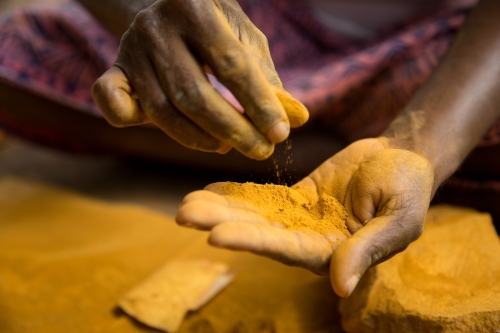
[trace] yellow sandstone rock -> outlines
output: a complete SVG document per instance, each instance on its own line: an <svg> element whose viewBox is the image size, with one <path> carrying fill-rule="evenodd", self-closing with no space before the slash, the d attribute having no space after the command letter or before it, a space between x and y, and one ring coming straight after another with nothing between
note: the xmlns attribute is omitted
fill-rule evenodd
<svg viewBox="0 0 500 333"><path fill-rule="evenodd" d="M407 250L373 269L363 277L358 286L350 298L342 300L339 307L343 318L343 327L347 332L366 333L449 333L456 332L493 333L500 332L500 241L489 216L470 210L441 206L429 209L423 236L410 246Z"/></svg>

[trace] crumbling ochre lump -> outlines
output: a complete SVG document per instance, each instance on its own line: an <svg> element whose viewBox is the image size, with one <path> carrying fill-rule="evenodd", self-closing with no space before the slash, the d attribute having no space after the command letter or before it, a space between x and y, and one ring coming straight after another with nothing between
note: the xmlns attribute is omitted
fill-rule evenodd
<svg viewBox="0 0 500 333"><path fill-rule="evenodd" d="M324 193L320 195L318 202L312 202L297 190L284 186L269 184L263 185L252 183L244 183L244 184L228 182L223 184L221 188L225 195L232 197L230 198L240 199L244 202L249 204L270 222L278 223L282 225L287 229L305 231L314 231L325 235L331 233L337 233L338 231L347 236L351 235L346 227L347 212L343 206L333 197Z"/></svg>
<svg viewBox="0 0 500 333"><path fill-rule="evenodd" d="M233 274L229 272L229 268L226 264L202 259L192 259L168 262L140 284L133 289L119 301L119 305L125 312L139 321L151 327L167 332L177 332L181 325L188 311L198 309L229 284L233 278Z"/></svg>
<svg viewBox="0 0 500 333"><path fill-rule="evenodd" d="M368 333L453 333L459 332L490 333L500 332L500 241L492 224L490 216L466 209L442 206L429 209L423 235L404 252L372 269L362 279L352 295L340 302L340 311L343 317L343 327L347 332Z"/></svg>

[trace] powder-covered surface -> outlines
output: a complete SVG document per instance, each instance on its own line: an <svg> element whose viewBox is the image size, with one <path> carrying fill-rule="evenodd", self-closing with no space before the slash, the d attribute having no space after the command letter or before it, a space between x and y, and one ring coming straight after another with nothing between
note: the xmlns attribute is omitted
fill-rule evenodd
<svg viewBox="0 0 500 333"><path fill-rule="evenodd" d="M271 260L250 254L221 250L209 246L206 241L207 235L192 229L178 227L172 218L132 205L116 205L90 199L67 191L17 179L4 179L0 183L0 332L53 333L154 333L159 331L135 322L116 307L118 300L143 281L166 262L195 258L226 263L236 274L234 281L200 310L189 313L178 333L342 333L337 308L338 299L331 289L329 279L316 276L305 270L277 264Z"/></svg>
<svg viewBox="0 0 500 333"><path fill-rule="evenodd" d="M348 332L365 333L439 333L466 332L483 333L495 333L500 331L500 241L488 215L470 210L444 206L429 209L423 235L404 252L371 270L369 274L365 275L351 297L341 301L340 310L343 316L343 325Z"/></svg>
<svg viewBox="0 0 500 333"><path fill-rule="evenodd" d="M320 194L318 202L312 202L295 189L284 186L269 184L263 185L252 183L246 183L242 184L238 183L228 182L223 185L221 189L226 196L244 201L272 223L278 223L291 230L310 231L314 231L326 235L330 233L341 232L347 236L351 235L346 227L347 212L343 206L333 197L326 194Z"/></svg>

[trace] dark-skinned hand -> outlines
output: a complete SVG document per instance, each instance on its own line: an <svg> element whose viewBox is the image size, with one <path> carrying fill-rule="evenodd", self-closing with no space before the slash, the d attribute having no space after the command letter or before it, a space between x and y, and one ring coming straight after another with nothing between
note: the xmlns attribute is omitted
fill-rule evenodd
<svg viewBox="0 0 500 333"><path fill-rule="evenodd" d="M334 197L345 206L348 214L347 227L352 236L348 238L339 232L324 236L318 233L288 230L280 228L260 215L258 207L254 207L223 192L223 187L217 184L210 185L204 190L191 193L183 201L177 217L179 225L210 231L209 243L216 246L236 250L246 250L278 260L286 264L303 267L320 274L330 275L332 286L338 295L345 297L351 294L361 277L368 268L381 262L402 251L421 234L424 221L431 197L434 179L433 167L427 159L411 151L402 149L391 149L386 138L358 140L325 162L310 175L293 186L306 197L316 200L322 192Z"/></svg>
<svg viewBox="0 0 500 333"><path fill-rule="evenodd" d="M181 144L192 149L224 153L233 148L252 159L265 159L274 152L274 144L284 141L289 135L290 127L300 127L308 118L307 110L284 90L274 67L269 51L266 37L252 24L235 0L158 0L150 7L138 13L133 23L123 37L116 62L93 86L93 96L105 117L112 125L119 127L136 125L152 122ZM244 109L244 114L238 111L214 89L207 78L206 73L213 73L233 94Z"/></svg>

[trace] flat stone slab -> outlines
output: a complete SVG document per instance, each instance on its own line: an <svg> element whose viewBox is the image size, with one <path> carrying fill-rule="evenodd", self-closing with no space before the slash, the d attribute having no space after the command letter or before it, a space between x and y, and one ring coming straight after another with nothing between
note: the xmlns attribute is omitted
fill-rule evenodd
<svg viewBox="0 0 500 333"><path fill-rule="evenodd" d="M488 214L480 213L472 210L447 206L439 206L429 209L423 235L404 252L370 270L363 278L350 298L342 300L339 306L343 319L343 327L347 332L366 333L435 333L467 332L482 333L500 333L500 240Z"/></svg>

